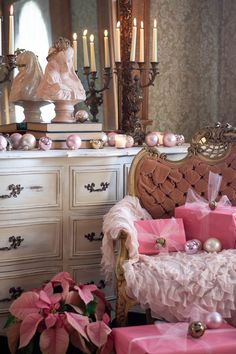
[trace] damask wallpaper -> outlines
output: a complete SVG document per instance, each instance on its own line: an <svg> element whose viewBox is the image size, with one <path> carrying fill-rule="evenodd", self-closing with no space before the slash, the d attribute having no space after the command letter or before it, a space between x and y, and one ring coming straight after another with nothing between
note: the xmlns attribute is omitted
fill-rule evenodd
<svg viewBox="0 0 236 354"><path fill-rule="evenodd" d="M151 0L151 25L157 17L158 37L158 58L160 62L160 74L155 82L155 86L149 90L149 118L154 120L152 130L170 131L178 133L183 133L188 140L196 130L205 125L218 121L227 121L235 124L236 102L236 72L235 68L236 48L236 1L230 0Z"/></svg>

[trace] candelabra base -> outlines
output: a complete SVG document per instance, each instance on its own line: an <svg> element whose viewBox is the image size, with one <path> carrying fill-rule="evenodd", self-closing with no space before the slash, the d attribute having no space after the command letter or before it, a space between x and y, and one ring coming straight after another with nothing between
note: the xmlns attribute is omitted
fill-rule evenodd
<svg viewBox="0 0 236 354"><path fill-rule="evenodd" d="M54 101L55 108L54 108L56 115L52 120L53 123L57 122L62 123L71 123L76 122L74 115L74 105L78 103L80 101L76 100L64 100L59 101Z"/></svg>
<svg viewBox="0 0 236 354"><path fill-rule="evenodd" d="M14 101L15 105L18 105L24 108L24 113L25 119L22 121L25 122L37 122L42 123L43 121L40 108L50 103L51 102L43 101L37 101L24 100L15 102Z"/></svg>

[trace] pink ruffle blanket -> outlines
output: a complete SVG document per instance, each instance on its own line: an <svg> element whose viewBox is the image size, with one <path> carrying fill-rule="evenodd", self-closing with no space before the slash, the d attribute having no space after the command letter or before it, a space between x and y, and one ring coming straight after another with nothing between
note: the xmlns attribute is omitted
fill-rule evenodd
<svg viewBox="0 0 236 354"><path fill-rule="evenodd" d="M190 255L183 252L163 253L153 256L139 255L136 229L133 224L133 220L150 219L151 217L140 205L138 199L134 197L127 196L113 207L104 218L104 226L103 224L104 235L102 247L102 265L107 280L110 279L111 274L114 270L115 265L114 246L115 241L122 230L126 231L128 235L126 246L129 252L129 260L124 263L125 278L127 283L127 294L133 298L137 299L143 308L150 308L154 316L160 317L172 322L189 320L189 311L193 304L204 310L211 311L218 311L225 318L231 318L234 310L236 310L236 249L223 250L221 253L207 253L203 251L194 255Z"/></svg>

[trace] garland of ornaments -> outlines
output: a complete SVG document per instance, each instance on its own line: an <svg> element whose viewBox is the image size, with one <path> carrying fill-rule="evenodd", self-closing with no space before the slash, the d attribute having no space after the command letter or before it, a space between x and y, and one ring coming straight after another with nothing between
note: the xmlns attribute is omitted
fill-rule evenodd
<svg viewBox="0 0 236 354"><path fill-rule="evenodd" d="M49 137L45 136L41 137L37 143L36 139L33 134L29 133L21 134L17 132L10 135L8 134L4 136L0 134L0 151L9 150L13 149L16 150L31 150L37 147L41 150L49 150L52 148L53 142ZM96 139L90 140L91 148L96 149L100 149L105 146L109 146L119 148L131 148L134 144L134 140L132 136L123 134L119 134L113 131L108 133L101 132L101 139ZM150 147L161 145L168 147L170 147L178 145L182 145L184 142L184 136L171 133L166 133L155 132L151 133L148 133L145 138L145 144ZM68 149L72 150L76 150L81 147L82 141L79 134L72 134L67 137L66 142Z"/></svg>

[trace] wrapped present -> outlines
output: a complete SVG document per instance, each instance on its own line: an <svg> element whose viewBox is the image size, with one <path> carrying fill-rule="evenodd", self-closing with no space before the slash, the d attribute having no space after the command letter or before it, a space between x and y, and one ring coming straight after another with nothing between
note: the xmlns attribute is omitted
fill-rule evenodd
<svg viewBox="0 0 236 354"><path fill-rule="evenodd" d="M159 324L131 327L114 328L112 332L116 354L182 354L186 353L191 354L236 354L236 328L226 325L218 329L207 329L202 337L198 338L197 339L187 335L189 323L163 323Z"/></svg>
<svg viewBox="0 0 236 354"><path fill-rule="evenodd" d="M145 255L157 254L160 252L173 252L180 251L184 250L184 247L186 240L184 227L182 219L170 218L172 219L158 219L142 220L134 221L134 225L137 231L137 235L139 244L138 250L140 254L147 254Z"/></svg>
<svg viewBox="0 0 236 354"><path fill-rule="evenodd" d="M226 196L222 196L219 201L216 201L221 183L222 177L211 172L209 173L208 192L208 200L206 200L190 189L188 192L185 205L175 208L175 217L183 219L186 236L187 241L195 238L199 240L203 243L209 238L213 237L218 239L221 243L223 249L228 249L235 248L236 242L236 207L232 207L230 202Z"/></svg>

